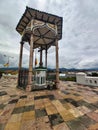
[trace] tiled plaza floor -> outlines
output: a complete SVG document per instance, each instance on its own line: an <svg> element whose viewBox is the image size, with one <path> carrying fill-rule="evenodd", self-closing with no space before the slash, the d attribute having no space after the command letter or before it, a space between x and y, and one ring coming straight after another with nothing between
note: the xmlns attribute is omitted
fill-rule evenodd
<svg viewBox="0 0 98 130"><path fill-rule="evenodd" d="M56 90L45 90L29 92L28 93L22 90L20 90L15 87L17 83L15 79L0 79L0 130L98 130L98 87L92 87L80 85L78 85L75 83L71 82L67 82L63 83L61 81L60 89Z"/></svg>

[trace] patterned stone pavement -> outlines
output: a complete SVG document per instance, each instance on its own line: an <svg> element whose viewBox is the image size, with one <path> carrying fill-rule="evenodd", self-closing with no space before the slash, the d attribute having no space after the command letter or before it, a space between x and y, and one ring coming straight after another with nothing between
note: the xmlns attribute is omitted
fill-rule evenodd
<svg viewBox="0 0 98 130"><path fill-rule="evenodd" d="M0 79L0 130L98 130L98 87L94 87L79 85L73 82L61 82L60 85L60 89L56 90L43 90L39 91L27 92L20 90L16 88L16 83L17 83L16 79L2 79L4 78Z"/></svg>

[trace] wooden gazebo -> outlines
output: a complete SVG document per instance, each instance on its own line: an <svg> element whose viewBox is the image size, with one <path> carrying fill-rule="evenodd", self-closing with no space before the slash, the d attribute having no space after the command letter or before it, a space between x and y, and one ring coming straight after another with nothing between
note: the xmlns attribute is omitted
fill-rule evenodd
<svg viewBox="0 0 98 130"><path fill-rule="evenodd" d="M59 79L59 66L58 49L58 39L59 41L62 37L62 17L61 17L54 15L43 12L27 7L26 8L26 9L18 24L16 28L17 32L21 35L20 48L19 68L18 81L19 81L20 76L20 72L22 65L22 55L24 42L28 42L30 46L29 66L28 75L28 79L26 89L27 91L31 91L32 87L33 87L32 84L33 81L32 80L33 62L34 49L39 48L40 54L40 66L42 66L42 52L44 49L46 53L45 56L45 65L47 68L47 51L51 46L55 46L56 50L56 87L58 87ZM19 87L19 84L18 85Z"/></svg>

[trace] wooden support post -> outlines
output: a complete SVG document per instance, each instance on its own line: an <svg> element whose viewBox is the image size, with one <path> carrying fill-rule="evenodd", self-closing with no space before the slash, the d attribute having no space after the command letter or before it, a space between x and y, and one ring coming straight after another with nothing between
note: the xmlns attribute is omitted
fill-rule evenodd
<svg viewBox="0 0 98 130"><path fill-rule="evenodd" d="M41 46L40 55L40 67L44 66L43 65L42 58L42 48Z"/></svg>
<svg viewBox="0 0 98 130"><path fill-rule="evenodd" d="M45 66L47 69L47 47L46 45L45 56Z"/></svg>
<svg viewBox="0 0 98 130"><path fill-rule="evenodd" d="M19 87L19 82L20 78L19 80L19 75L22 65L22 60L23 50L23 46L24 42L20 42L20 50L19 63L18 72L18 76L17 87Z"/></svg>
<svg viewBox="0 0 98 130"><path fill-rule="evenodd" d="M32 87L32 81L33 77L32 77L33 63L33 34L31 34L30 41L30 50L29 63L29 67L28 80L28 84L26 88L26 91L31 91Z"/></svg>
<svg viewBox="0 0 98 130"><path fill-rule="evenodd" d="M59 79L59 62L58 49L58 40L56 38L56 86L58 89Z"/></svg>

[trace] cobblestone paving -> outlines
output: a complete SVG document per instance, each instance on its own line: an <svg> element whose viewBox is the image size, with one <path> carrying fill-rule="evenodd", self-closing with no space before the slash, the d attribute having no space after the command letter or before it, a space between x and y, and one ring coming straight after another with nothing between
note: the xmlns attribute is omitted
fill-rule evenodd
<svg viewBox="0 0 98 130"><path fill-rule="evenodd" d="M61 82L60 85L60 89L56 90L45 90L29 92L26 92L22 90L17 89L16 86L17 81L14 79L2 79L4 78L0 79L0 130L98 130L98 87L94 87L79 85L73 82Z"/></svg>

